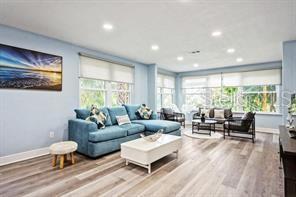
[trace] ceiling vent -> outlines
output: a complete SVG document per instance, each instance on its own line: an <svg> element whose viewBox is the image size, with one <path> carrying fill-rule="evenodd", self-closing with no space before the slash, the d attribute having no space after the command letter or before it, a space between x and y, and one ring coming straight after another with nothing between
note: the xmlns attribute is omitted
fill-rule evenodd
<svg viewBox="0 0 296 197"><path fill-rule="evenodd" d="M190 52L192 54L196 54L201 52L198 50Z"/></svg>

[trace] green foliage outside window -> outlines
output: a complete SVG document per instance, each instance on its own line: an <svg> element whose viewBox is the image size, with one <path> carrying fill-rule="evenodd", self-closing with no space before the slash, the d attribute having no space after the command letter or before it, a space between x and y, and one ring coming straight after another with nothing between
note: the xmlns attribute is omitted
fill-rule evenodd
<svg viewBox="0 0 296 197"><path fill-rule="evenodd" d="M130 101L131 89L131 85L127 83L110 82L101 80L86 79L82 78L80 80L80 104L81 108L90 108L92 105L96 105L98 107L102 107L107 105L116 106L123 104L129 103ZM106 101L106 98L110 98L110 102ZM105 87L109 87L108 89ZM106 95L108 94L109 96Z"/></svg>
<svg viewBox="0 0 296 197"><path fill-rule="evenodd" d="M215 107L232 108L233 111L246 111L269 112L277 112L277 90L275 85L268 85L266 86L256 86L234 87L210 88L198 88L202 90L193 89L189 89L185 90L185 100L186 104L193 105L197 107ZM294 105L296 110L296 99Z"/></svg>

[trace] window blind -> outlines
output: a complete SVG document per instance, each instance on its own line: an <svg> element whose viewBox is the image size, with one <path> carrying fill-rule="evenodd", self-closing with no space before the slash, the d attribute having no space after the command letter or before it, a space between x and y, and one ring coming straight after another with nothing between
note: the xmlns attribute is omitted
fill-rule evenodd
<svg viewBox="0 0 296 197"><path fill-rule="evenodd" d="M167 88L175 88L175 78L172 76L165 75L159 74L158 73L157 80L157 85L158 87Z"/></svg>
<svg viewBox="0 0 296 197"><path fill-rule="evenodd" d="M281 84L281 69L272 69L270 70L250 71L246 72L234 73L224 73L222 74L223 82L223 86L246 86L267 85L277 85Z"/></svg>
<svg viewBox="0 0 296 197"><path fill-rule="evenodd" d="M270 69L270 70L248 71L248 72L226 73L212 75L202 76L197 76L183 77L182 84L182 88L203 88L212 87L231 86L249 86L272 85L280 85L281 83L281 69Z"/></svg>
<svg viewBox="0 0 296 197"><path fill-rule="evenodd" d="M134 68L130 66L123 65L98 59L88 57L81 55L80 58L80 77L85 78L113 81L118 82L130 83L134 83Z"/></svg>
<svg viewBox="0 0 296 197"><path fill-rule="evenodd" d="M194 88L211 87L221 87L221 74L214 74L216 75L200 76L188 77L184 77L182 80L182 87L185 88Z"/></svg>

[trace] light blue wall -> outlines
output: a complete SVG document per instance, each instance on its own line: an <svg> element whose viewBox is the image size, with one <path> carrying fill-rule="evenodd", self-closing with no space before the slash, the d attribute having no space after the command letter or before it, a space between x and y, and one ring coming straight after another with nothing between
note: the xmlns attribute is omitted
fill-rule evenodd
<svg viewBox="0 0 296 197"><path fill-rule="evenodd" d="M157 111L157 71L158 69L156 64L150 64L148 68L148 105L153 111Z"/></svg>
<svg viewBox="0 0 296 197"><path fill-rule="evenodd" d="M283 83L282 87L284 99L282 100L283 112L283 122L286 122L286 120L288 112L287 106L290 102L291 94L296 93L296 40L292 41L289 41L283 42L283 64L282 75Z"/></svg>
<svg viewBox="0 0 296 197"><path fill-rule="evenodd" d="M57 40L5 26L0 26L0 43L34 50L57 55L63 56L63 90L60 92L29 90L16 90L0 89L0 157L11 154L46 147L55 142L67 139L67 120L75 116L73 110L79 106L79 83L78 79L79 67L79 58L78 53L83 52L91 55L116 61L135 66L135 70L134 103L148 103L148 66L143 64L126 59L106 54L101 52L90 50ZM55 138L49 138L49 131L55 131Z"/></svg>
<svg viewBox="0 0 296 197"><path fill-rule="evenodd" d="M169 71L158 67L158 73L160 74L167 75L171 76L175 78L175 90L173 101L175 105L176 104L178 107L178 100L179 100L178 98L179 92L175 91L177 90L178 90L177 86L179 85L179 82L177 82L177 73L175 72Z"/></svg>
<svg viewBox="0 0 296 197"><path fill-rule="evenodd" d="M269 69L278 68L282 68L282 62L280 61L277 61L273 62L269 62L256 64L242 65L235 66L222 68L212 69L203 70L178 73L176 78L178 82L179 80L178 90L175 91L178 92L179 96L178 97L178 102L180 108L184 102L182 94L182 77L189 76L199 76L213 74L221 73L234 72L239 72L255 70ZM279 127L277 126L282 123L282 114L273 114L275 115L267 114L262 114L258 113L256 116L256 126L262 128L271 128L275 129ZM285 80L284 77L283 80Z"/></svg>

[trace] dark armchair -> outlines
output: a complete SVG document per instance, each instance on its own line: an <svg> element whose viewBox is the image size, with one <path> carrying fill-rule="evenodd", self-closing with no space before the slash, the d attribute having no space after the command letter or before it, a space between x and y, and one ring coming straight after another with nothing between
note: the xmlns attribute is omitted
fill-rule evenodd
<svg viewBox="0 0 296 197"><path fill-rule="evenodd" d="M228 136L235 137L245 138L252 139L253 144L255 141L255 114L257 113L250 112L246 112L243 117L234 117L230 118L225 122L224 127L224 138L225 140L225 135L227 131Z"/></svg>
<svg viewBox="0 0 296 197"><path fill-rule="evenodd" d="M185 128L185 114L181 113L175 112L170 108L161 108L160 117L161 119L166 120L178 122Z"/></svg>

